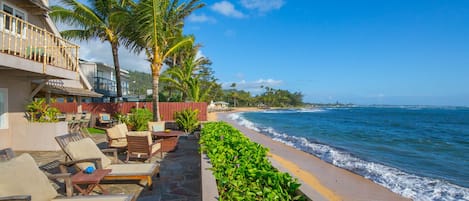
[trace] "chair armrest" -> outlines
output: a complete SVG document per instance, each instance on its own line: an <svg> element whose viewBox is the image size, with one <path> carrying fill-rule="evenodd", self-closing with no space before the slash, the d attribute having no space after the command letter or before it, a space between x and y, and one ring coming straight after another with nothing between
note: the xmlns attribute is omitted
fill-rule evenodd
<svg viewBox="0 0 469 201"><path fill-rule="evenodd" d="M47 176L49 179L53 179L55 180L60 179L64 179L64 182L66 191L66 195L67 197L71 197L73 194L73 188L71 178L71 173L60 173L58 174L47 174Z"/></svg>
<svg viewBox="0 0 469 201"><path fill-rule="evenodd" d="M31 196L29 195L16 195L14 196L0 197L0 200L11 201L31 201Z"/></svg>
<svg viewBox="0 0 469 201"><path fill-rule="evenodd" d="M101 158L91 158L87 159L76 160L65 162L61 162L60 167L62 173L67 173L66 168L69 167L73 166L78 163L86 162L90 162L94 163L96 168L98 169L102 169L101 160Z"/></svg>
<svg viewBox="0 0 469 201"><path fill-rule="evenodd" d="M107 149L101 149L101 150L104 154L108 153L112 153L113 159L113 163L117 163L119 161L118 156L118 152L117 152L118 150L114 148L109 148Z"/></svg>
<svg viewBox="0 0 469 201"><path fill-rule="evenodd" d="M112 138L108 136L110 139L115 140L122 139L126 139L126 137L122 137Z"/></svg>
<svg viewBox="0 0 469 201"><path fill-rule="evenodd" d="M162 143L164 139L158 139L160 140L155 140L150 146L150 147L158 143Z"/></svg>

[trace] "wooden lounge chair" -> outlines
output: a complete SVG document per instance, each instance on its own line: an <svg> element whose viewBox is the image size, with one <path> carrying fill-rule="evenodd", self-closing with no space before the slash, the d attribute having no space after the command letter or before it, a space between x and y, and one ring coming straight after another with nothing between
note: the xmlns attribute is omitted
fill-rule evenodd
<svg viewBox="0 0 469 201"><path fill-rule="evenodd" d="M65 148L68 144L69 143L75 141L81 140L82 139L86 137L80 133L71 133L73 134L69 134L55 137L55 139L59 145L66 155L65 160L66 161L72 160L71 159L71 158L67 153L65 150Z"/></svg>
<svg viewBox="0 0 469 201"><path fill-rule="evenodd" d="M154 142L152 142L152 137L151 132L145 131L141 131L143 132L129 132L126 137L127 137L127 144L128 142L127 151L127 156L126 161L127 161L132 158L143 159L146 161L151 162L151 159L155 154L160 153L160 157L162 158L162 153L163 153L161 149L162 145L162 140L158 140Z"/></svg>
<svg viewBox="0 0 469 201"><path fill-rule="evenodd" d="M0 200L41 200L63 201L67 200L82 201L131 201L133 196L129 195L110 195L88 196L77 196L70 198L73 193L73 188L71 184L71 177L70 173L52 174L47 175L38 168L35 161L29 154L26 153L2 162L0 162L0 168L1 172L0 177ZM67 189L67 198L60 197L56 198L58 194L54 187L50 184L49 179L63 179ZM7 150L2 152L2 154L8 154Z"/></svg>
<svg viewBox="0 0 469 201"><path fill-rule="evenodd" d="M152 188L152 176L156 175L159 171L159 165L155 163L145 164L115 164L119 161L117 158L117 149L107 149L104 151L108 152L112 150L113 154L113 160L109 159L97 146L91 138L86 138L76 141L70 141L65 147L64 151L73 161L64 163L61 165L68 167L73 166L80 170L84 170L87 166L94 166L100 169L112 169L111 173L104 177L104 180L145 180L151 191Z"/></svg>
<svg viewBox="0 0 469 201"><path fill-rule="evenodd" d="M127 140L126 135L128 132L128 130L126 124L119 124L107 129L106 130L106 134L108 141L108 147L112 148L125 149L127 146Z"/></svg>

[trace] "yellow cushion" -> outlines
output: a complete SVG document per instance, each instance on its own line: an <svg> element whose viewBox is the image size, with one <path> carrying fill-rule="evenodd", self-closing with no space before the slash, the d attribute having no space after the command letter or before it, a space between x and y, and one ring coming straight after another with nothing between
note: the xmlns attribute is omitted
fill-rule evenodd
<svg viewBox="0 0 469 201"><path fill-rule="evenodd" d="M161 147L161 143L155 143L157 144L153 144L152 148L151 152L152 150L152 154L158 151L158 149L159 151Z"/></svg>
<svg viewBox="0 0 469 201"><path fill-rule="evenodd" d="M28 154L23 154L8 161L0 162L0 197L3 197L17 195L31 195L33 201L49 201L53 198L57 196L57 192L52 186L47 177L37 166L33 158Z"/></svg>
<svg viewBox="0 0 469 201"><path fill-rule="evenodd" d="M118 124L116 127L119 129L120 133L120 137L124 137L124 139L127 133L128 133L128 129L126 125L127 124Z"/></svg>
<svg viewBox="0 0 469 201"><path fill-rule="evenodd" d="M111 164L111 160L108 158L102 153L94 142L94 141L89 138L85 138L78 141L72 142L70 142L65 148L65 149L70 155L72 159L73 160L77 160L95 158L101 158L102 167L105 168ZM84 163L80 163L76 165L82 170L89 166L94 166L94 164L90 162L86 162Z"/></svg>

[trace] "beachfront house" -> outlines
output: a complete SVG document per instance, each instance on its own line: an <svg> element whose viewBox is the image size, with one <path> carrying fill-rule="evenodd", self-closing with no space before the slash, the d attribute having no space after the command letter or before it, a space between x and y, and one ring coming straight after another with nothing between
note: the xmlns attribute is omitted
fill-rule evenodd
<svg viewBox="0 0 469 201"><path fill-rule="evenodd" d="M104 95L102 97L89 99L85 102L113 102L117 101L117 85L114 66L105 64L101 62L95 62L83 60L79 61L80 68L84 75L90 82L91 86L95 92L99 93ZM122 95L125 99L129 94L129 72L120 68L121 81L122 91Z"/></svg>
<svg viewBox="0 0 469 201"><path fill-rule="evenodd" d="M47 139L38 130L30 131L33 125L25 117L25 106L51 83L50 80L72 80L80 82L78 59L79 46L63 39L48 15L49 9L47 0L0 0L0 149L10 147L16 150L30 150L41 149L35 146L47 143L40 140ZM39 141L33 141L25 145L30 138L38 137Z"/></svg>

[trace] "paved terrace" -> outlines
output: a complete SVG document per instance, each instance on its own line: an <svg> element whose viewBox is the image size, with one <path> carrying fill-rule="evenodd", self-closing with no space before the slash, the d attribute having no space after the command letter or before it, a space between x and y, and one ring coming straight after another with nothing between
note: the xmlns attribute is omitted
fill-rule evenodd
<svg viewBox="0 0 469 201"><path fill-rule="evenodd" d="M153 191L149 191L148 188L143 188L144 184L131 181L105 181L101 182L103 187L111 194L128 194L139 195L137 201L194 201L201 200L201 186L200 163L200 155L198 152L198 140L191 136L181 136L179 140L178 147L175 151L164 154L163 158L159 158L159 153L150 161L160 163L160 170L159 177L155 176L153 179ZM29 152L40 166L55 160L63 161L66 155L61 151L56 152ZM108 146L104 135L91 135L100 148L105 148ZM65 190L62 183L55 183L59 194L65 195ZM126 157L123 153L118 155L121 160ZM55 173L59 172L58 168L50 171L51 173ZM97 187L93 193L100 194L99 190ZM23 152L16 152L17 156ZM74 189L74 194L78 191Z"/></svg>

